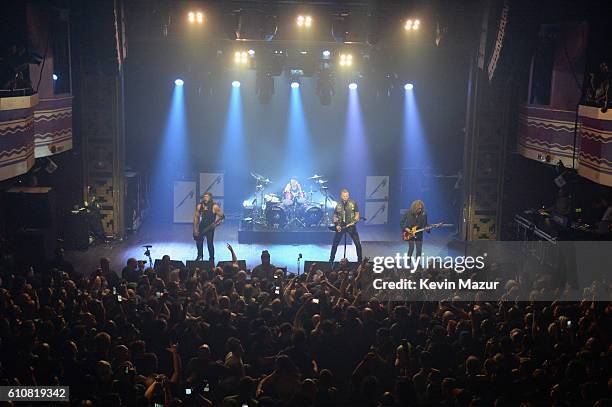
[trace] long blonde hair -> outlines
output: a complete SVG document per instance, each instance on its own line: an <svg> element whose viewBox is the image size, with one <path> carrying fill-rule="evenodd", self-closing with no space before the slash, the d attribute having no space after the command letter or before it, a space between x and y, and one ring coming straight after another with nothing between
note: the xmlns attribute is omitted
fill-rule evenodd
<svg viewBox="0 0 612 407"><path fill-rule="evenodd" d="M416 200L412 202L409 209L412 214L416 214L417 210L419 207L423 209L424 209L424 202L421 200Z"/></svg>

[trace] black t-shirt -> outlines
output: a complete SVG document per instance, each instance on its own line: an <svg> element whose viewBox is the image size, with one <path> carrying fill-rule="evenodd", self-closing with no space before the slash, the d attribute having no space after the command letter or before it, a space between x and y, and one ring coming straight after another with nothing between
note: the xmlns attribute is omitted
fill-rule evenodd
<svg viewBox="0 0 612 407"><path fill-rule="evenodd" d="M139 270L134 268L129 268L131 267L127 266L123 268L122 273L122 278L126 280L128 282L137 283L140 276L140 274Z"/></svg>
<svg viewBox="0 0 612 407"><path fill-rule="evenodd" d="M213 210L214 202L210 201L207 205L203 202L200 202L200 220L199 224L200 230L212 224L216 220L216 215Z"/></svg>
<svg viewBox="0 0 612 407"><path fill-rule="evenodd" d="M271 264L267 266L262 264L260 264L252 270L251 274L253 278L257 278L261 280L273 280L275 271L277 268L275 265Z"/></svg>
<svg viewBox="0 0 612 407"><path fill-rule="evenodd" d="M415 226L419 229L424 227L428 225L427 214L424 210L420 215L416 215L409 211L406 212L401 221L400 224L402 231L406 228L411 228ZM423 236L423 231L416 234L416 240L421 240Z"/></svg>

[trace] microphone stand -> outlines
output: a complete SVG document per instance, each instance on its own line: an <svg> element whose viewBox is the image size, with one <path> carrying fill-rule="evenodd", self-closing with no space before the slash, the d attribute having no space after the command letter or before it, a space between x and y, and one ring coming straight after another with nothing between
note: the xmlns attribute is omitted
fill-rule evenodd
<svg viewBox="0 0 612 407"><path fill-rule="evenodd" d="M152 269L153 267L153 263L150 251L150 248L154 247L151 245L144 245L143 247L146 249L144 253L144 255L148 257L149 261L149 264Z"/></svg>

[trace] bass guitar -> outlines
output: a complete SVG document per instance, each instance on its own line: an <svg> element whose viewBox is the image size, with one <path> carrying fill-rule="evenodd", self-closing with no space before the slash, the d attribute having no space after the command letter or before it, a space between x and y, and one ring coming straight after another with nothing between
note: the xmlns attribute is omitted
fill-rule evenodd
<svg viewBox="0 0 612 407"><path fill-rule="evenodd" d="M193 235L194 239L196 239L207 234L210 231L214 229L224 222L224 218L220 218L207 226L199 232L194 233Z"/></svg>
<svg viewBox="0 0 612 407"><path fill-rule="evenodd" d="M421 232L443 227L453 227L453 224L448 224L440 222L440 223L433 224L422 228L418 228L418 226L414 226L403 231L402 236L403 240L406 241L412 240L416 238L416 234Z"/></svg>

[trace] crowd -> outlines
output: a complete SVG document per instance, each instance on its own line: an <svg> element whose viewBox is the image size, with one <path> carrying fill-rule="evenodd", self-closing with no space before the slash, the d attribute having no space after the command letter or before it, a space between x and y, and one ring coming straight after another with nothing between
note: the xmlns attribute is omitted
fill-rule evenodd
<svg viewBox="0 0 612 407"><path fill-rule="evenodd" d="M316 264L297 277L273 266L269 252L262 252L262 263L249 272L240 269L233 248L228 244L232 262L212 270L173 269L168 255L156 270L132 258L120 273L111 270L109 259L102 258L98 270L82 273L65 260L61 249L44 273L17 274L10 266L1 268L0 297L1 385L69 385L71 404L89 406L342 406L609 406L610 402L610 302L597 302L588 297L580 302L519 302L506 295L502 301L388 301L366 296L365 282L372 266L366 260L351 272L343 261L334 271L322 272Z"/></svg>

